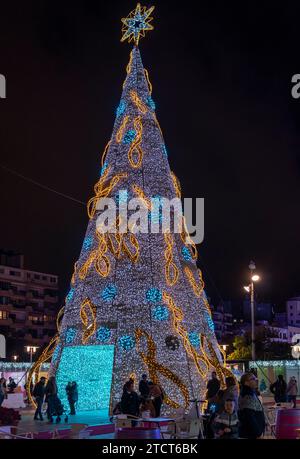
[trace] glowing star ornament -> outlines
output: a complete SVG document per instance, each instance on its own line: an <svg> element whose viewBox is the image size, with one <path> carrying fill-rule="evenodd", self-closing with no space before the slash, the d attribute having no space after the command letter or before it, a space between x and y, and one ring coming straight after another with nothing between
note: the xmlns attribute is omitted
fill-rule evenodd
<svg viewBox="0 0 300 459"><path fill-rule="evenodd" d="M140 38L145 36L145 32L155 28L149 23L154 19L150 16L153 11L155 7L153 6L147 9L147 7L143 7L138 3L135 10L130 13L127 18L122 18L121 20L123 24L122 31L123 35L121 39L121 42L128 40L128 42L134 41L135 45L138 46Z"/></svg>

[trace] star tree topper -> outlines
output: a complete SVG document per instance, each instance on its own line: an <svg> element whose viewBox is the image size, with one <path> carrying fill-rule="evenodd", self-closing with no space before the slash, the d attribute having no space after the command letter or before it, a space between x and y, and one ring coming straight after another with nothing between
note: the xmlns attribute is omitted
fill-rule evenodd
<svg viewBox="0 0 300 459"><path fill-rule="evenodd" d="M145 32L155 28L149 23L154 19L150 16L153 11L155 7L153 6L148 9L145 7L141 7L140 3L138 3L135 10L132 11L126 18L122 18L121 20L123 24L122 31L123 35L121 39L121 42L128 40L128 42L134 41L135 45L138 46L140 38L145 36Z"/></svg>

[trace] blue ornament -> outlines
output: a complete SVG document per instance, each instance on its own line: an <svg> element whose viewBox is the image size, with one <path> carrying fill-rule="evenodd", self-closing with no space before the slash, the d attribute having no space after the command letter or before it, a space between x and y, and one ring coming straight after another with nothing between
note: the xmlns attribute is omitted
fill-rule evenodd
<svg viewBox="0 0 300 459"><path fill-rule="evenodd" d="M116 116L118 117L122 116L125 111L126 107L126 104L124 100L121 100L119 105L116 111Z"/></svg>
<svg viewBox="0 0 300 459"><path fill-rule="evenodd" d="M54 363L57 359L59 355L61 347L61 346L59 343L55 348L54 353L53 351L52 362Z"/></svg>
<svg viewBox="0 0 300 459"><path fill-rule="evenodd" d="M167 307L163 305L158 305L153 309L152 314L154 319L159 321L163 321L168 320L169 316L169 312Z"/></svg>
<svg viewBox="0 0 300 459"><path fill-rule="evenodd" d="M135 340L132 336L126 335L122 336L121 336L118 341L120 347L124 350L128 351L134 348L135 344Z"/></svg>
<svg viewBox="0 0 300 459"><path fill-rule="evenodd" d="M92 246L93 242L93 237L91 236L89 236L85 238L83 244L83 249L86 250L87 250Z"/></svg>
<svg viewBox="0 0 300 459"><path fill-rule="evenodd" d="M66 297L67 302L68 301L71 301L73 299L74 295L74 288L71 288L69 292Z"/></svg>
<svg viewBox="0 0 300 459"><path fill-rule="evenodd" d="M164 143L163 148L163 153L166 158L168 158L168 152L166 147Z"/></svg>
<svg viewBox="0 0 300 459"><path fill-rule="evenodd" d="M151 110L155 111L156 107L156 105L151 96L150 95L147 99L146 103Z"/></svg>
<svg viewBox="0 0 300 459"><path fill-rule="evenodd" d="M108 166L108 162L106 161L105 161L101 169L100 173L100 177L102 177L102 176L105 172Z"/></svg>
<svg viewBox="0 0 300 459"><path fill-rule="evenodd" d="M152 203L152 207L151 211L149 211L148 215L149 223L153 222L155 224L162 223L162 201L161 203L162 197L158 195L154 195L156 196L153 196L151 201Z"/></svg>
<svg viewBox="0 0 300 459"><path fill-rule="evenodd" d="M153 303L157 303L161 301L162 301L162 293L159 289L155 288L150 288L146 293L146 298L149 302Z"/></svg>
<svg viewBox="0 0 300 459"><path fill-rule="evenodd" d="M66 342L67 344L71 344L74 340L76 336L77 332L76 329L72 328L68 328L70 329L67 329L66 336Z"/></svg>
<svg viewBox="0 0 300 459"><path fill-rule="evenodd" d="M100 327L97 331L96 337L98 342L104 343L108 342L110 340L111 336L111 331L109 328L105 327Z"/></svg>
<svg viewBox="0 0 300 459"><path fill-rule="evenodd" d="M126 190L120 190L116 196L115 200L118 205L122 204L126 204L128 200L128 191Z"/></svg>
<svg viewBox="0 0 300 459"><path fill-rule="evenodd" d="M200 340L199 333L195 332L189 332L188 335L189 340L193 347L197 348L200 347Z"/></svg>
<svg viewBox="0 0 300 459"><path fill-rule="evenodd" d="M134 140L136 135L136 131L134 130L128 130L124 136L123 141L124 144L126 144L130 145Z"/></svg>
<svg viewBox="0 0 300 459"><path fill-rule="evenodd" d="M183 257L187 262L192 261L192 256L190 251L187 247L183 247L181 251Z"/></svg>
<svg viewBox="0 0 300 459"><path fill-rule="evenodd" d="M110 284L102 291L101 295L102 299L107 302L114 300L117 295L117 288L114 284Z"/></svg>
<svg viewBox="0 0 300 459"><path fill-rule="evenodd" d="M206 313L206 320L209 328L213 333L215 329L215 326L212 318L209 313Z"/></svg>

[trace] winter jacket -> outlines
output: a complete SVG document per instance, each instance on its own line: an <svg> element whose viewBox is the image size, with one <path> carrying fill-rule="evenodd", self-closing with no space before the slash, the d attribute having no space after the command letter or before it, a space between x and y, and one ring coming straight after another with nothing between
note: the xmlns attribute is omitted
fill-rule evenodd
<svg viewBox="0 0 300 459"><path fill-rule="evenodd" d="M34 387L33 392L33 396L36 397L43 397L45 393L45 386L40 380Z"/></svg>
<svg viewBox="0 0 300 459"><path fill-rule="evenodd" d="M233 414L229 414L225 411L223 411L223 412L217 415L214 420L213 425L213 429L215 433L216 438L225 439L234 439L238 438L238 430L239 423L237 414L234 412ZM225 428L229 428L231 432L224 432L223 435L219 435L219 431L224 431Z"/></svg>
<svg viewBox="0 0 300 459"><path fill-rule="evenodd" d="M150 388L147 381L141 380L139 384L139 391L142 397L148 398L147 397L149 396Z"/></svg>
<svg viewBox="0 0 300 459"><path fill-rule="evenodd" d="M277 403L286 401L286 397L287 385L285 381L283 380L278 380L271 384L270 386L270 390L274 395L275 400Z"/></svg>
<svg viewBox="0 0 300 459"><path fill-rule="evenodd" d="M296 396L298 393L298 389L296 380L295 382L290 381L288 384L287 389L287 394L292 396Z"/></svg>
<svg viewBox="0 0 300 459"><path fill-rule="evenodd" d="M254 390L247 386L243 386L240 393L239 402L239 407L238 416L240 421L239 432L239 436L242 438L247 438L254 439L260 437L264 433L265 427L265 419L263 407Z"/></svg>
<svg viewBox="0 0 300 459"><path fill-rule="evenodd" d="M139 406L140 404L138 395L136 392L132 392L124 391L121 400L121 410L123 414L131 415L134 416L138 416L139 414Z"/></svg>

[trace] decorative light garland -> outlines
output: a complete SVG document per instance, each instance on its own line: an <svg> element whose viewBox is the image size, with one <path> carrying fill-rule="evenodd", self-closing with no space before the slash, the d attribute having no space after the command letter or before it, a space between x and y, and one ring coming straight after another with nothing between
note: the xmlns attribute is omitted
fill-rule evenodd
<svg viewBox="0 0 300 459"><path fill-rule="evenodd" d="M203 282L201 284L201 278L200 280L200 284L199 286L195 279L192 270L187 266L185 266L184 269L184 273L185 273L190 284L196 296L199 297L202 295L204 287Z"/></svg>
<svg viewBox="0 0 300 459"><path fill-rule="evenodd" d="M130 92L130 96L132 101L140 111L142 114L146 114L148 110L148 109L141 99L139 97L136 91L132 90Z"/></svg>
<svg viewBox="0 0 300 459"><path fill-rule="evenodd" d="M181 198L181 186L179 180L173 172L171 172L171 176L173 183L174 188L176 193L176 196L179 198Z"/></svg>
<svg viewBox="0 0 300 459"><path fill-rule="evenodd" d="M136 329L135 333L137 350L141 358L145 364L148 368L149 374L151 381L155 384L160 384L159 378L157 374L158 372L164 377L168 379L176 385L177 385L183 396L184 400L184 407L187 408L189 404L189 391L185 385L177 375L167 368L157 362L156 357L156 346L152 337L145 331L141 329ZM177 402L173 401L167 394L163 402L175 409L178 409L180 406ZM146 354L140 350L140 341L142 337L145 337L147 341L147 354Z"/></svg>
<svg viewBox="0 0 300 459"><path fill-rule="evenodd" d="M123 119L121 124L118 130L116 135L116 139L117 143L120 143L122 140L124 133L125 130L128 122L129 122L130 116L128 115L126 115Z"/></svg>
<svg viewBox="0 0 300 459"><path fill-rule="evenodd" d="M87 344L87 343L92 335L96 332L96 307L91 301L88 297L82 303L80 309L80 317L83 325L82 344ZM91 317L91 320L89 320L89 313Z"/></svg>
<svg viewBox="0 0 300 459"><path fill-rule="evenodd" d="M144 68L144 72L147 82L150 95L152 94L152 84L151 84L148 71Z"/></svg>
<svg viewBox="0 0 300 459"><path fill-rule="evenodd" d="M144 155L141 147L143 130L142 120L140 116L137 116L134 120L134 128L136 132L136 136L130 147L129 151L128 152L128 159L131 166L135 169L137 169L141 167Z"/></svg>
<svg viewBox="0 0 300 459"><path fill-rule="evenodd" d="M166 248L164 253L165 261L165 276L166 282L168 286L173 286L177 283L179 275L179 271L176 265L173 261L173 253L174 239L172 235L168 232L167 231L164 235L165 242L166 244Z"/></svg>

